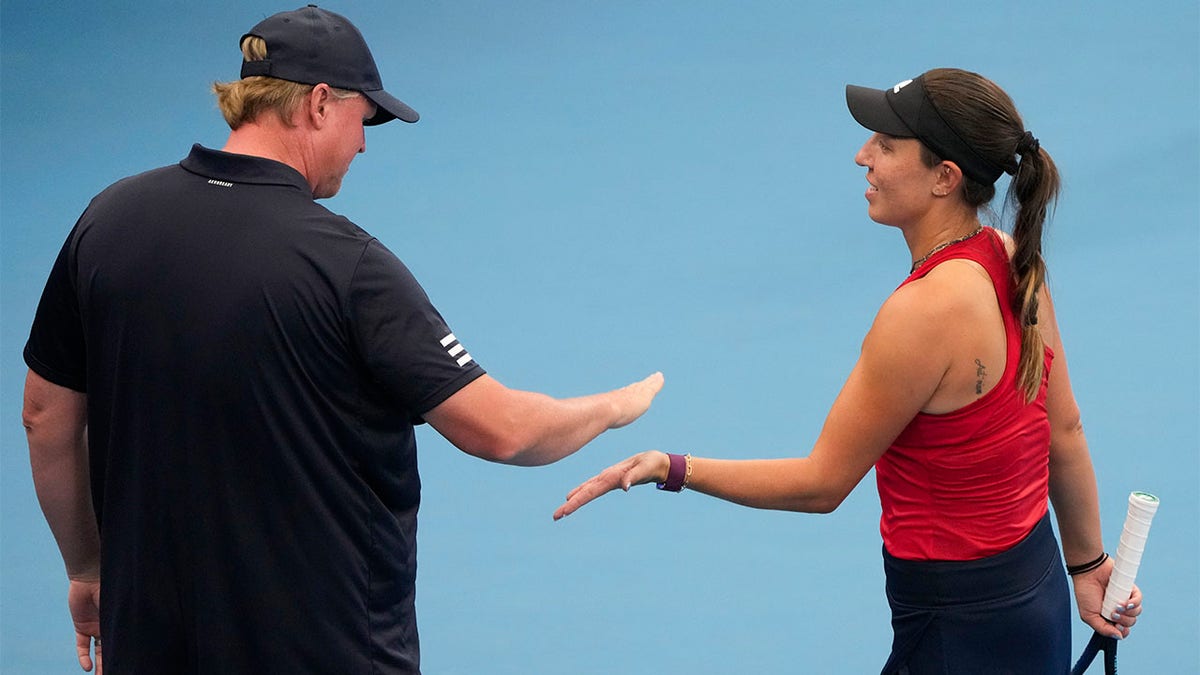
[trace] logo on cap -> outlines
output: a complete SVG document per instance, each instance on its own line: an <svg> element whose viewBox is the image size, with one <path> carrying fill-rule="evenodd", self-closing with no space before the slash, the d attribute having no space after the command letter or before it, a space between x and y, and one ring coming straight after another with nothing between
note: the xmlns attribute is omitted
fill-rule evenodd
<svg viewBox="0 0 1200 675"><path fill-rule="evenodd" d="M893 89L893 93L896 94L900 93L900 90L913 82L913 79L908 79L894 85Z"/></svg>

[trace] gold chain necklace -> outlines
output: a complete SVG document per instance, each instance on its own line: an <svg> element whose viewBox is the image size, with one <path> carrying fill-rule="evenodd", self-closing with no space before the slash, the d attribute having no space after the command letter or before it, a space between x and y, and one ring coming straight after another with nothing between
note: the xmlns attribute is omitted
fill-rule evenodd
<svg viewBox="0 0 1200 675"><path fill-rule="evenodd" d="M939 244L922 257L913 263L910 270L910 274L914 272L931 257L938 252L952 245L963 242L974 237L984 230L979 226L977 229L970 233L961 237Z"/></svg>

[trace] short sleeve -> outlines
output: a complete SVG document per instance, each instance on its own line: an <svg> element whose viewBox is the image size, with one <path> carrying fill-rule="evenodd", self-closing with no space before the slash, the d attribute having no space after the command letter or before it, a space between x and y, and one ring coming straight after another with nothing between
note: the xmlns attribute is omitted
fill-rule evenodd
<svg viewBox="0 0 1200 675"><path fill-rule="evenodd" d="M370 375L416 419L446 399L485 372L451 330L405 265L376 239L367 244L353 278L347 313L353 338Z"/></svg>
<svg viewBox="0 0 1200 675"><path fill-rule="evenodd" d="M74 231L61 250L53 266L37 308L29 338L24 350L24 359L29 368L49 382L81 392L87 392L87 367L86 344L78 297L75 291L70 259L74 238Z"/></svg>

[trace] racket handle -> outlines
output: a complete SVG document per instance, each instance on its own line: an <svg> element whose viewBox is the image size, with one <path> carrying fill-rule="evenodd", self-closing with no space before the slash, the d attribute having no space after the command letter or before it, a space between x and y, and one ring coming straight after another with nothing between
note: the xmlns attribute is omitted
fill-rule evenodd
<svg viewBox="0 0 1200 675"><path fill-rule="evenodd" d="M1112 571L1101 608L1101 617L1110 618L1117 607L1123 605L1130 597L1152 520L1159 503L1158 497L1144 492L1132 492L1129 497L1129 505L1123 530L1115 557Z"/></svg>

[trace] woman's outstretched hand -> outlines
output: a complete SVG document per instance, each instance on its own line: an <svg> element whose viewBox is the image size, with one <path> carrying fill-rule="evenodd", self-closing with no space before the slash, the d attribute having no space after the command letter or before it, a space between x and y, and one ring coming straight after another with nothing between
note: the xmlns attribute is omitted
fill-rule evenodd
<svg viewBox="0 0 1200 675"><path fill-rule="evenodd" d="M666 480L670 465L669 457L665 453L658 451L649 451L640 453L609 467L572 490L567 496L565 502L552 514L555 521L574 512L587 503L606 493L618 488L627 491L631 486L654 482L662 482Z"/></svg>

